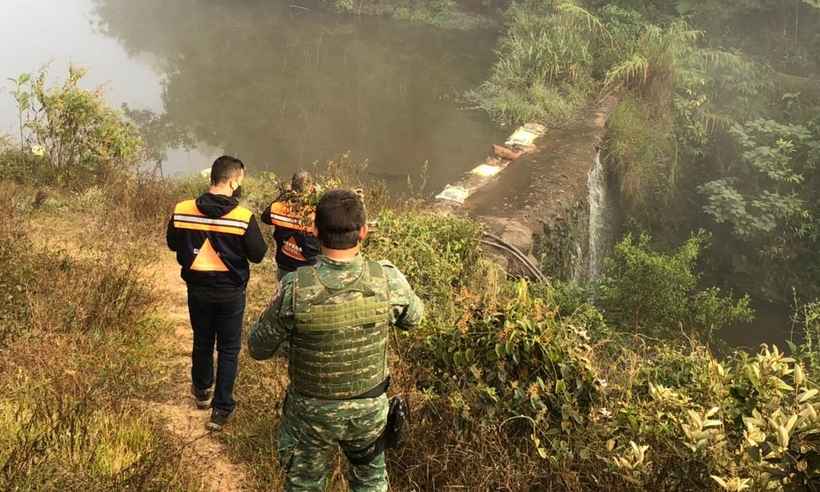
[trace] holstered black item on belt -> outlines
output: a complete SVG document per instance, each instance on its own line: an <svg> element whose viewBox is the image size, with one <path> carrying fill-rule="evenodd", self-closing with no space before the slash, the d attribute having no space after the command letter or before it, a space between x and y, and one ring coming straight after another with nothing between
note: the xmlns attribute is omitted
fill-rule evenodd
<svg viewBox="0 0 820 492"><path fill-rule="evenodd" d="M346 455L351 464L359 466L368 464L386 449L398 448L401 444L404 425L409 416L409 408L405 401L399 396L393 396L389 402L389 408L386 425L383 431L373 444L361 450L351 450L346 452Z"/></svg>
<svg viewBox="0 0 820 492"><path fill-rule="evenodd" d="M403 430L405 422L409 416L409 409L405 401L399 396L395 396L390 399L386 428L382 434L384 442L384 448L389 449L398 448L401 444L401 439L403 435Z"/></svg>

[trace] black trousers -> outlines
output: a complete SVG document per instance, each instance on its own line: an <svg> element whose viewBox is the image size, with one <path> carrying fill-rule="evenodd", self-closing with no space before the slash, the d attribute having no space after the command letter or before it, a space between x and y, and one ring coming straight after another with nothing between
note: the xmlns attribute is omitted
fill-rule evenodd
<svg viewBox="0 0 820 492"><path fill-rule="evenodd" d="M238 358L241 347L241 339L245 300L245 292L228 300L216 301L189 291L188 296L189 313L193 332L193 343L191 377L194 387L203 390L215 385L212 403L213 408L230 412L235 408L236 403L233 397L233 388L238 369ZM218 356L215 381L213 353L215 343Z"/></svg>

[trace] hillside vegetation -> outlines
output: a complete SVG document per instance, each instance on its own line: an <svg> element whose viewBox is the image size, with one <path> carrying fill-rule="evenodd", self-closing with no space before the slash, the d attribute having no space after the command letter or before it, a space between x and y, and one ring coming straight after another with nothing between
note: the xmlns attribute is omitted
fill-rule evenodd
<svg viewBox="0 0 820 492"><path fill-rule="evenodd" d="M629 232L650 232L658 246L668 248L683 241L703 227L716 239L706 259L707 274L720 284L750 293L757 299L787 305L796 296L804 301L817 298L820 274L820 120L820 4L813 0L798 0L786 3L770 0L647 1L550 0L424 1L355 0L334 2L337 8L350 13L379 13L385 5L419 12L411 18L421 23L446 17L447 13L480 12L500 20L504 27L496 48L497 58L485 82L463 96L470 105L486 112L502 126L536 121L551 127L562 126L603 95L616 95L621 101L610 120L604 156L612 178L618 183Z"/></svg>
<svg viewBox="0 0 820 492"><path fill-rule="evenodd" d="M467 219L434 215L415 202L391 203L379 187L369 187L368 208L379 224L364 248L369 256L393 260L425 301L429 315L420 329L391 336L395 391L409 395L413 412L406 446L388 455L393 486L397 491L460 487L470 490L803 490L820 488L820 304L802 304L794 320L805 341L785 355L782 348L763 346L753 353L729 350L719 357L711 344L711 331L753 316L746 300L703 285L695 264L708 238L696 235L670 253L655 250L647 236L625 238L608 261L601 283L586 286L513 280L486 258L479 246L480 226ZM73 70L65 85L45 88L39 77L19 80L23 142L9 140L0 153L3 199L9 218L0 225L0 294L4 300L0 373L5 397L0 405L0 487L13 490L200 490L195 465L180 466L181 443L168 433L160 416L143 409L170 397L160 333L169 326L150 277L164 248L160 236L174 200L198 193L206 184L200 180L172 181L146 177L133 165L144 152L136 127L103 103L100 94L82 89ZM250 469L248 489L269 490L282 484L274 444L286 379L285 361L260 365L244 357L237 387L240 409L230 431L220 435L232 459ZM276 287L270 261L254 269L246 323L254 321ZM256 210L272 196L278 182L268 173L248 179L247 204ZM347 166L334 161L324 179L326 185L361 185Z"/></svg>

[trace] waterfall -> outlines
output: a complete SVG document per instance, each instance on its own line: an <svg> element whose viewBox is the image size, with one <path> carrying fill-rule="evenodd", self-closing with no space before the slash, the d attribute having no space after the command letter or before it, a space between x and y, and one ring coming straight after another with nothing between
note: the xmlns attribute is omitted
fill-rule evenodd
<svg viewBox="0 0 820 492"><path fill-rule="evenodd" d="M586 274L586 264L585 266L583 247L582 243L576 240L573 244L573 250L571 253L571 270L570 277L574 283L581 283L585 280Z"/></svg>
<svg viewBox="0 0 820 492"><path fill-rule="evenodd" d="M589 240L588 249L588 263L587 276L590 281L599 278L603 260L609 247L609 232L611 228L611 214L606 171L600 160L600 150L595 155L593 166L588 175L588 195L589 215L588 236Z"/></svg>

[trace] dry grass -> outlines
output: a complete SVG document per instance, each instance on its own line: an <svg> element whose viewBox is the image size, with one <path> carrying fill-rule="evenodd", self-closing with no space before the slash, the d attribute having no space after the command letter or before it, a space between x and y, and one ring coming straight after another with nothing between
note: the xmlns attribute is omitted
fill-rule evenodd
<svg viewBox="0 0 820 492"><path fill-rule="evenodd" d="M158 240L156 234L142 234L153 228L161 198L136 184L124 184L131 192L142 191L144 200L125 201L107 189L98 193L92 189L78 195L49 191L44 199L37 189L5 184L2 205L11 215L0 227L0 276L0 292L14 309L3 312L3 338L0 342L0 390L5 396L0 406L0 486L3 490L196 490L200 487L188 472L179 469L179 457L183 443L164 430L160 418L145 412L143 401L163 392L165 372L158 361L160 336L166 325L150 315L158 299L146 282L146 270L152 266ZM119 208L109 206L117 200Z"/></svg>

